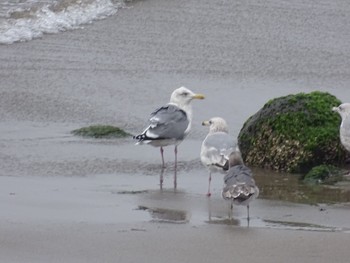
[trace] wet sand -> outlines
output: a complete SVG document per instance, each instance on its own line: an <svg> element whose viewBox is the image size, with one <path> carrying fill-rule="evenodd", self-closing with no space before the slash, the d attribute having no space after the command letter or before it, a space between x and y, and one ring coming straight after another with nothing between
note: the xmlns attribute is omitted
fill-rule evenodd
<svg viewBox="0 0 350 263"><path fill-rule="evenodd" d="M132 262L145 260L155 262L194 262L212 261L259 262L327 262L347 262L350 233L349 222L349 207L342 205L331 205L313 206L286 202L257 199L251 206L251 220L248 228L246 218L246 210L242 207L235 207L232 220L228 215L228 206L219 197L219 180L214 180L214 193L211 199L206 198L201 188L190 187L192 182L203 178L203 171L189 174L185 172L179 173L179 183L182 187L175 191L171 188L172 180L171 174L165 174L165 186L163 191L156 187L158 177L144 174L126 174L122 173L81 177L41 177L37 176L17 177L0 177L1 209L0 239L1 249L0 259L3 262Z"/></svg>
<svg viewBox="0 0 350 263"><path fill-rule="evenodd" d="M264 2L256 1L171 1L150 0L134 2L129 8L121 10L114 16L81 29L43 37L37 40L0 47L0 251L0 262L134 262L138 261L161 262L201 262L205 261L264 262L349 262L350 216L348 192L326 192L344 197L331 200L322 195L326 191L318 191L316 197L288 175L280 176L268 171L255 170L263 193L251 206L251 220L248 228L245 207L235 207L232 220L228 214L228 206L219 198L223 179L217 175L213 180L213 197L206 199L207 173L198 160L200 144L208 130L200 126L201 121L217 115L227 118L232 136L237 135L245 120L271 98L292 93L319 90L330 92L343 101L350 101L350 54L348 26L350 21L349 4L342 1L325 1L316 4L299 1L292 4L275 1ZM73 137L69 131L90 124L113 124L135 134L144 128L148 114L161 103L167 102L171 91L182 85L206 95L206 100L194 103L193 129L189 138L179 146L178 190L173 190L173 148L167 148L165 154L167 165L163 190L159 187L160 155L157 148L134 146L132 140L96 140ZM265 192L272 189L278 193L272 196ZM266 183L267 173L274 176ZM270 187L280 182L282 188Z"/></svg>
<svg viewBox="0 0 350 263"><path fill-rule="evenodd" d="M348 236L335 233L328 233L312 232L306 233L295 231L260 229L246 229L216 226L190 227L192 226L142 224L137 226L121 225L123 226L87 224L73 225L66 224L54 226L35 225L30 228L21 225L1 230L3 235L10 236L2 250L2 262L134 262L138 261L163 262L206 262L210 261L219 262L233 261L238 262L293 262L298 261L307 263L312 262L347 262L348 254ZM33 240L31 243L23 240Z"/></svg>

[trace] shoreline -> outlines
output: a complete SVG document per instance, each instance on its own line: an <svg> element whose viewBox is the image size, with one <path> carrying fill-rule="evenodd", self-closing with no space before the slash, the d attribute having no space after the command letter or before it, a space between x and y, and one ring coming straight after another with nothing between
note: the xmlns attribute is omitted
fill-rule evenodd
<svg viewBox="0 0 350 263"><path fill-rule="evenodd" d="M313 263L348 262L350 237L350 214L349 203L331 205L319 202L313 205L282 201L288 191L297 198L308 196L298 184L288 187L292 180L287 176L273 176L270 171L263 171L256 177L265 176L273 187L261 190L275 191L274 200L259 198L250 204L251 222L246 228L246 207L234 207L232 222L228 220L227 206L220 197L223 181L220 175L213 175L211 199L205 197L209 175L199 160L200 145L208 131L201 126L201 121L219 115L228 121L231 135L237 136L244 122L270 99L288 94L318 90L332 93L343 101L350 101L350 52L348 28L343 26L350 23L349 4L335 0L320 4L301 2L292 4L275 0L267 2L255 1L248 3L239 1L183 0L176 1L148 0L134 2L131 7L118 10L116 15L76 30L44 36L40 39L0 47L0 74L2 82L0 95L0 262L155 262L252 262L267 263L294 262ZM160 162L159 149L146 146L137 147L132 140L85 140L69 134L73 129L92 124L112 124L132 133L142 130L151 111L167 102L172 91L182 85L206 96L205 101L193 103L193 125L191 133L179 147L178 190L173 190L173 147L164 149L167 166L164 176L164 190L159 190Z"/></svg>

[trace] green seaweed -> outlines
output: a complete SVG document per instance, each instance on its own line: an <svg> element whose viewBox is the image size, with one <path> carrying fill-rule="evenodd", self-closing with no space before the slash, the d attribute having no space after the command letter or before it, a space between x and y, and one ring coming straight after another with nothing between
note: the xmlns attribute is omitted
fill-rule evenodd
<svg viewBox="0 0 350 263"><path fill-rule="evenodd" d="M86 127L85 127L71 131L75 135L86 137L99 138L122 138L126 137L131 136L130 134L119 128L114 126L108 125L94 125Z"/></svg>
<svg viewBox="0 0 350 263"><path fill-rule="evenodd" d="M332 165L321 165L313 167L305 176L303 176L302 180L307 183L318 184L334 184L338 182L343 180L343 176L346 172L344 170L339 168Z"/></svg>
<svg viewBox="0 0 350 263"><path fill-rule="evenodd" d="M239 144L243 156L248 164L256 166L275 170L299 173L306 173L314 166L322 164L338 164L343 162L346 156L346 151L341 147L339 136L339 131L340 117L330 109L342 103L336 97L328 93L315 91L308 94L302 93L276 98L269 101L264 105L262 109L248 119L244 124L238 136Z"/></svg>

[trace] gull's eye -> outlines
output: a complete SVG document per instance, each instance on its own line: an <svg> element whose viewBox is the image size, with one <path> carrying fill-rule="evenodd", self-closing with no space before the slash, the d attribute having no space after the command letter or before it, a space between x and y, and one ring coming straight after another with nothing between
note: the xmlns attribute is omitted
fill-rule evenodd
<svg viewBox="0 0 350 263"><path fill-rule="evenodd" d="M189 93L185 91L185 92L182 93L183 96L188 96L189 94Z"/></svg>
<svg viewBox="0 0 350 263"><path fill-rule="evenodd" d="M209 122L210 125L213 123L210 119Z"/></svg>
<svg viewBox="0 0 350 263"><path fill-rule="evenodd" d="M343 111L343 107L341 106L339 106L339 110L342 111Z"/></svg>

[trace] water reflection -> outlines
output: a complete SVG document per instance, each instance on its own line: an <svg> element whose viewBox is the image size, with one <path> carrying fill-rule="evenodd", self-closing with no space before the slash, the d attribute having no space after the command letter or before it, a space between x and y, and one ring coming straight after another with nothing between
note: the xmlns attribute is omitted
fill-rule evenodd
<svg viewBox="0 0 350 263"><path fill-rule="evenodd" d="M182 210L177 210L162 208L154 208L143 206L139 206L138 209L140 210L144 210L149 212L152 218L152 221L158 222L177 223L183 224L189 222L189 216L187 212Z"/></svg>
<svg viewBox="0 0 350 263"><path fill-rule="evenodd" d="M328 232L343 231L345 230L340 228L334 227L324 226L316 224L305 223L299 222L290 222L286 221L270 220L264 220L266 227L275 228L287 229L298 230L317 231L326 231Z"/></svg>
<svg viewBox="0 0 350 263"><path fill-rule="evenodd" d="M164 179L164 175L166 168L162 167L160 173L159 178L159 182L160 188L162 191L163 187ZM175 191L177 188L177 168L178 167L174 166L173 183L173 187Z"/></svg>
<svg viewBox="0 0 350 263"><path fill-rule="evenodd" d="M154 183L156 176L150 177L150 183L139 190L127 189L119 190L117 194L131 195L135 196L135 203L137 210L142 211L146 220L159 223L193 224L197 225L208 224L247 227L277 228L286 229L318 231L343 231L348 228L348 223L343 220L346 209L344 211L345 202L350 204L350 187L317 185L313 186L299 181L298 176L265 170L253 169L256 182L260 189L259 198L251 203L253 216L249 222L247 219L246 208L241 206L235 206L232 212L230 208L230 202L224 202L219 193L221 181L216 180L216 194L209 198L204 195L202 186L203 176L202 170L192 170L189 174L182 172L181 177L181 184L183 188L175 189L171 186L159 189ZM164 171L160 171L160 177L164 175L164 179L172 179L172 168ZM308 204L318 204L318 206L300 205L291 205L291 203ZM340 203L340 209L335 209L334 205L328 206L328 204ZM143 181L136 177L137 186Z"/></svg>
<svg viewBox="0 0 350 263"><path fill-rule="evenodd" d="M236 219L231 217L232 218L214 218L206 222L210 224L229 225L240 226L241 224L240 220Z"/></svg>
<svg viewBox="0 0 350 263"><path fill-rule="evenodd" d="M207 202L208 220L204 222L211 224L228 225L241 226L245 226L249 227L249 221L247 217L242 217L238 218L237 210L235 206L231 210L231 202L222 200L221 199L207 198Z"/></svg>
<svg viewBox="0 0 350 263"><path fill-rule="evenodd" d="M253 169L255 176L254 178L260 190L260 194L259 198L271 200L279 200L298 203L314 204L321 203L327 203L350 202L350 182L346 183L346 182L341 186L319 185L314 185L306 184L299 180L298 175L293 175L285 173L279 173L272 171L257 169Z"/></svg>

